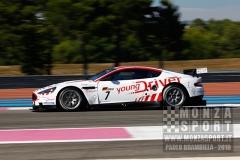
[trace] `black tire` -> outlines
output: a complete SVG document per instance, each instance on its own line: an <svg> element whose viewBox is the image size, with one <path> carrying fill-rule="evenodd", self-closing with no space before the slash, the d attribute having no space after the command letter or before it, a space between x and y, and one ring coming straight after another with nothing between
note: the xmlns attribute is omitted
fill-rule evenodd
<svg viewBox="0 0 240 160"><path fill-rule="evenodd" d="M82 105L81 108L82 109L86 111L91 111L92 109L91 104L90 106L87 100L84 96L83 98L83 103L80 105Z"/></svg>
<svg viewBox="0 0 240 160"><path fill-rule="evenodd" d="M58 102L58 104L60 108L61 109L65 111L75 111L80 109L82 101L83 101L83 96L79 91L78 89L72 87L68 87L68 88L63 89L60 93L57 100Z"/></svg>
<svg viewBox="0 0 240 160"><path fill-rule="evenodd" d="M177 107L181 107L185 105L187 101L188 95L184 87L181 86L176 84L173 84L168 86L164 89L163 94L163 105L166 106Z"/></svg>

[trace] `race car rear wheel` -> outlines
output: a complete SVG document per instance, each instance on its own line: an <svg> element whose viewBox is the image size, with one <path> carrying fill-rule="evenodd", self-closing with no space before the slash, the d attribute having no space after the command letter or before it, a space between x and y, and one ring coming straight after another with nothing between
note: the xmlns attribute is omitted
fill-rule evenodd
<svg viewBox="0 0 240 160"><path fill-rule="evenodd" d="M176 84L173 84L168 86L164 89L163 94L163 102L164 106L180 107L184 105L186 103L187 99L187 93L185 89L181 86Z"/></svg>
<svg viewBox="0 0 240 160"><path fill-rule="evenodd" d="M80 107L81 103L83 99L83 97L79 91L75 88L69 87L70 88L66 88L61 91L58 97L58 103L60 108L66 111L71 111L78 110Z"/></svg>

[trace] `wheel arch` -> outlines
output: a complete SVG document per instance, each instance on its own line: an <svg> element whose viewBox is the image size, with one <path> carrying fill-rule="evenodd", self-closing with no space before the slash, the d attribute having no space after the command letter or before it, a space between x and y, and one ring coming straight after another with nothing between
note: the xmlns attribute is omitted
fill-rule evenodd
<svg viewBox="0 0 240 160"><path fill-rule="evenodd" d="M164 90L169 86L175 84L173 85L177 85L183 87L183 88L187 94L187 98L189 102L189 100L190 96L188 91L184 85L180 83L174 82L168 84L163 88L162 92L162 96L163 96Z"/></svg>
<svg viewBox="0 0 240 160"><path fill-rule="evenodd" d="M57 94L56 99L57 108L59 104L57 103L59 103L58 100L60 94L64 89L68 88L72 88L77 89L82 96L83 96L84 100L88 103L88 101L85 95L81 89L75 86L66 86L62 88L62 90L61 88Z"/></svg>

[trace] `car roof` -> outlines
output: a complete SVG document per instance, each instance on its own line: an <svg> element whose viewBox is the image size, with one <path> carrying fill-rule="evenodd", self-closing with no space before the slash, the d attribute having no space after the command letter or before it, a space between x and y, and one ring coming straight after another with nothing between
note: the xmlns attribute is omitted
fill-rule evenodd
<svg viewBox="0 0 240 160"><path fill-rule="evenodd" d="M109 74L110 74L123 70L139 69L154 71L158 72L162 72L162 69L152 67L140 66L119 66L117 67L110 68L114 70L109 71L111 72L106 73L100 77L94 80L94 81L98 81L102 78Z"/></svg>
<svg viewBox="0 0 240 160"><path fill-rule="evenodd" d="M163 71L161 69L153 67L141 66L119 66L114 68L117 70L124 69L143 69L150 70L154 70Z"/></svg>

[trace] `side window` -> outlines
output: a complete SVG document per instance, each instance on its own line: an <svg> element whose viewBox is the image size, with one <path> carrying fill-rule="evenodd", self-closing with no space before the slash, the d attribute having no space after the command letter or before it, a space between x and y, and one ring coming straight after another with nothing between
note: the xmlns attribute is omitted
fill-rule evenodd
<svg viewBox="0 0 240 160"><path fill-rule="evenodd" d="M148 71L147 79L148 78L152 78L157 77L162 73L160 72L152 71Z"/></svg>
<svg viewBox="0 0 240 160"><path fill-rule="evenodd" d="M113 80L125 80L138 79L147 78L147 71L143 70L124 70L126 71L121 71L117 73L116 72L113 76Z"/></svg>
<svg viewBox="0 0 240 160"><path fill-rule="evenodd" d="M144 70L136 70L135 74L134 74L132 79L140 79L147 78L148 71Z"/></svg>
<svg viewBox="0 0 240 160"><path fill-rule="evenodd" d="M113 80L128 80L132 79L132 78L135 73L136 72L132 71L128 70L130 71L121 71L115 74L114 73Z"/></svg>
<svg viewBox="0 0 240 160"><path fill-rule="evenodd" d="M153 71L147 70L136 69L132 70L126 70L120 71L116 73L112 74L107 77L101 80L104 81L108 81L125 80L137 79L152 78L157 77L162 73L160 72Z"/></svg>

